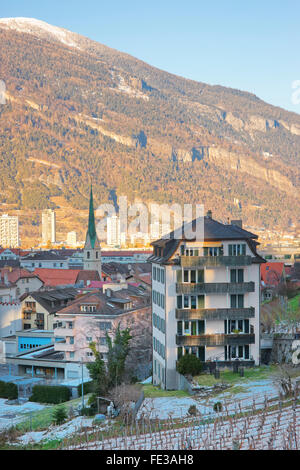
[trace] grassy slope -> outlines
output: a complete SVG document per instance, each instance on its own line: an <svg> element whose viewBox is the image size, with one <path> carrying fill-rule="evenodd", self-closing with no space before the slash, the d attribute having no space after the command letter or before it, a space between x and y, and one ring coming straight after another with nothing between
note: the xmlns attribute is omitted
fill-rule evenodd
<svg viewBox="0 0 300 470"><path fill-rule="evenodd" d="M233 385L243 382L248 382L262 380L269 378L273 374L277 371L277 367L272 365L270 366L264 366L246 369L245 370L244 377L240 377L239 374L235 374L230 370L226 370L220 373L220 379L215 379L214 375L204 374L194 378L200 385L205 386L212 386L218 383L225 383Z"/></svg>
<svg viewBox="0 0 300 470"><path fill-rule="evenodd" d="M30 421L30 414L27 413L24 417L24 421L20 423L16 426L18 430L26 432L31 430L34 431L46 429L51 425L53 412L57 406L65 406L68 413L71 407L75 408L81 405L81 398L77 398L61 404L62 405L54 405L48 406L42 410L34 412L31 416L32 416ZM85 401L86 403L87 394L85 397Z"/></svg>

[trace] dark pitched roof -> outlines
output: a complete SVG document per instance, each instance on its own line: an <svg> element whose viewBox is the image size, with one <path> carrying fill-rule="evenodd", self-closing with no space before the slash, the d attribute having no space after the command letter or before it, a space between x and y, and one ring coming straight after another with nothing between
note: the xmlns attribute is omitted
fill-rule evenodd
<svg viewBox="0 0 300 470"><path fill-rule="evenodd" d="M146 306L150 305L150 296L140 289L133 286L129 286L127 288L116 291L111 290L104 293L102 292L92 292L79 296L67 306L58 312L61 315L70 314L99 315L117 316L129 311L133 311ZM96 312L81 312L81 305L90 305L96 305ZM132 303L132 308L129 310L124 310L123 305L130 302Z"/></svg>
<svg viewBox="0 0 300 470"><path fill-rule="evenodd" d="M231 224L224 224L215 220L208 216L204 216L193 221L173 231L166 236L152 243L153 246L161 249L161 255L154 254L148 258L148 262L167 262L179 245L181 240L196 241L208 241L239 240L244 240L248 242L251 249L255 255L259 258L261 263L265 261L257 255L255 250L257 243L255 240L259 237L257 235L243 229L237 225ZM203 238L197 238L197 234L195 234L198 222L200 226L203 224ZM186 233L189 236L186 238Z"/></svg>
<svg viewBox="0 0 300 470"><path fill-rule="evenodd" d="M43 260L49 260L53 261L66 260L69 256L62 251L59 253L56 251L38 251L36 252L30 253L27 255L22 257L22 260L30 260L34 261Z"/></svg>
<svg viewBox="0 0 300 470"><path fill-rule="evenodd" d="M62 309L66 305L61 305L61 301L65 301L67 302L74 299L78 294L78 290L74 288L61 288L63 289L58 289L46 291L38 291L26 294L21 297L21 301L25 299L29 296L33 297L36 301L42 305L49 313L54 313Z"/></svg>
<svg viewBox="0 0 300 470"><path fill-rule="evenodd" d="M20 267L20 261L18 260L9 259L7 260L0 260L0 269L8 266L11 267L15 268Z"/></svg>

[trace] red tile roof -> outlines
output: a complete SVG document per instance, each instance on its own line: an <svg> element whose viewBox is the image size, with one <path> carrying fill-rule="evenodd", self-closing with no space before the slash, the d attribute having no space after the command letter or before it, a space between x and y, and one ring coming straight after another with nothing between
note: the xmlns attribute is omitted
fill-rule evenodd
<svg viewBox="0 0 300 470"><path fill-rule="evenodd" d="M63 269L56 269L40 268L36 268L34 273L38 274L39 278L42 279L45 284L45 286L49 286L53 287L61 285L70 285L75 284L78 274L81 270Z"/></svg>
<svg viewBox="0 0 300 470"><path fill-rule="evenodd" d="M285 263L283 262L268 262L266 263L261 265L261 278L265 285L277 286L285 276L286 275L285 268Z"/></svg>
<svg viewBox="0 0 300 470"><path fill-rule="evenodd" d="M1 278L3 279L5 274L7 275L7 278L9 282L14 284L15 283L20 279L25 278L38 278L43 282L41 278L39 277L37 273L34 273L22 268L13 268L5 267L0 270L1 274Z"/></svg>
<svg viewBox="0 0 300 470"><path fill-rule="evenodd" d="M76 281L77 283L81 281L85 282L84 283L84 285L87 285L87 282L90 281L100 281L100 277L98 271L94 270L82 270L80 271L79 271Z"/></svg>

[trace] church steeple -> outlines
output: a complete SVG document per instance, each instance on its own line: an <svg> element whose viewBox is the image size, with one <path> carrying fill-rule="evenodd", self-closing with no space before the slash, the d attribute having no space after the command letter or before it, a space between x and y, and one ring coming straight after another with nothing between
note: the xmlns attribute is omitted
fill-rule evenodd
<svg viewBox="0 0 300 470"><path fill-rule="evenodd" d="M86 235L86 240L84 250L84 270L94 271L98 271L100 279L100 281L102 277L101 264L101 249L99 240L97 236L94 211L92 186L91 186L89 206L89 210L88 227Z"/></svg>
<svg viewBox="0 0 300 470"><path fill-rule="evenodd" d="M87 235L89 235L90 240L92 248L94 248L97 237L95 225L95 219L94 212L93 199L92 184L91 186L90 196L89 209L89 213L88 228Z"/></svg>

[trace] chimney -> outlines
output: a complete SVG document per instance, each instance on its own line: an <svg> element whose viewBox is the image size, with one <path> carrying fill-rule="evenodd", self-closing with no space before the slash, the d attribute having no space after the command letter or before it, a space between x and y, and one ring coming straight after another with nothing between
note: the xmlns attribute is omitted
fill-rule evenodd
<svg viewBox="0 0 300 470"><path fill-rule="evenodd" d="M243 228L242 220L240 219L238 220L233 220L231 221L231 225L235 225L241 228Z"/></svg>
<svg viewBox="0 0 300 470"><path fill-rule="evenodd" d="M207 212L207 217L211 219L212 219L212 212L213 211L209 210Z"/></svg>

